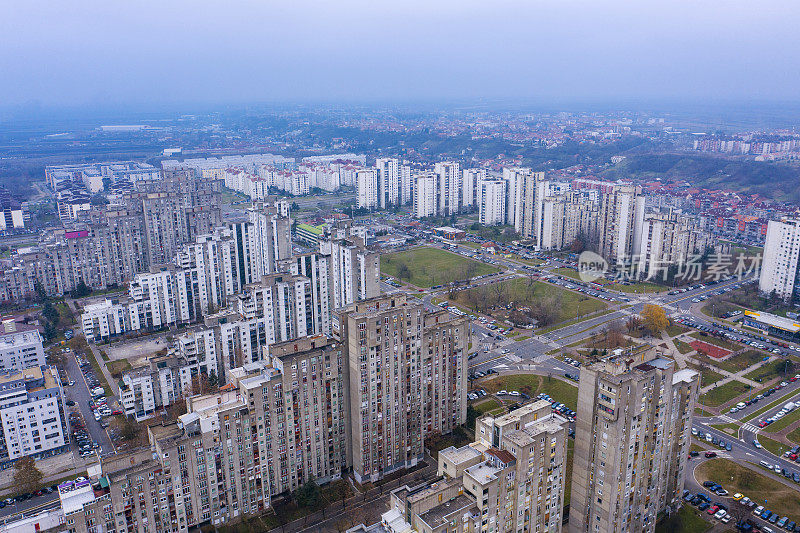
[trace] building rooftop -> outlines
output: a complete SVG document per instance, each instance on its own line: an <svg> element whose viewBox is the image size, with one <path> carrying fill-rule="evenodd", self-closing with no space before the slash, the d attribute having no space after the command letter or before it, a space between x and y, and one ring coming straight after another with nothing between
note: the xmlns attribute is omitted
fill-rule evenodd
<svg viewBox="0 0 800 533"><path fill-rule="evenodd" d="M476 480L479 484L483 485L497 479L497 473L503 470L485 462L483 462L465 469L465 473Z"/></svg>
<svg viewBox="0 0 800 533"><path fill-rule="evenodd" d="M698 374L699 373L689 368L677 370L673 375L673 384L684 382L689 383L697 379Z"/></svg>
<svg viewBox="0 0 800 533"><path fill-rule="evenodd" d="M475 507L475 503L473 499L465 494L461 494L456 497L433 508L418 517L433 530L447 524L453 519L461 515ZM477 513L477 507L474 512Z"/></svg>
<svg viewBox="0 0 800 533"><path fill-rule="evenodd" d="M459 448L452 446L440 451L438 454L446 459L455 464L461 464L477 457L481 457L481 453L477 450L469 445L465 445Z"/></svg>
<svg viewBox="0 0 800 533"><path fill-rule="evenodd" d="M758 312L749 310L745 310L744 313L745 317L770 326L792 333L797 333L800 329L800 324L795 320L772 314L763 312Z"/></svg>

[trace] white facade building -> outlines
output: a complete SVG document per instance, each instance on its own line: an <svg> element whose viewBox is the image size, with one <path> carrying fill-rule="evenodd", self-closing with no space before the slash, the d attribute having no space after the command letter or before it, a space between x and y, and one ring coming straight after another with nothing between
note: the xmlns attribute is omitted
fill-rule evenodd
<svg viewBox="0 0 800 533"><path fill-rule="evenodd" d="M480 194L481 201L479 205L479 222L484 225L495 225L504 223L506 215L506 181L501 179L493 180L480 180L481 193Z"/></svg>
<svg viewBox="0 0 800 533"><path fill-rule="evenodd" d="M2 427L2 436L0 436L0 462L12 461L25 456L41 457L64 451L68 443L63 404L63 391L56 369L32 367L22 370L9 372L0 376L0 423Z"/></svg>
<svg viewBox="0 0 800 533"><path fill-rule="evenodd" d="M377 158L375 165L377 172L378 188L377 186L378 204L381 209L393 206L399 205L400 201L400 167L398 159L388 158Z"/></svg>
<svg viewBox="0 0 800 533"><path fill-rule="evenodd" d="M765 294L775 294L785 301L791 301L796 290L798 264L800 256L800 220L785 219L781 221L769 221L767 231L763 255L759 285L760 291Z"/></svg>
<svg viewBox="0 0 800 533"><path fill-rule="evenodd" d="M13 320L4 320L0 336L0 371L19 370L34 367L40 367L46 364L42 338L38 330L34 327L15 323Z"/></svg>
<svg viewBox="0 0 800 533"><path fill-rule="evenodd" d="M436 191L437 185L437 176L429 172L418 174L415 179L413 211L415 218L423 218L431 216L435 216L438 212L437 195Z"/></svg>
<svg viewBox="0 0 800 533"><path fill-rule="evenodd" d="M436 164L434 170L437 177L437 185L436 189L437 199L437 213L442 216L447 216L458 213L460 209L462 177L460 164L456 162L441 162Z"/></svg>
<svg viewBox="0 0 800 533"><path fill-rule="evenodd" d="M361 169L356 172L356 192L358 208L367 209L374 209L378 207L378 169Z"/></svg>
<svg viewBox="0 0 800 533"><path fill-rule="evenodd" d="M485 169L479 168L474 168L472 169L464 169L462 177L462 191L461 202L462 206L466 208L480 205L478 201L478 190L481 181L487 178L487 173Z"/></svg>

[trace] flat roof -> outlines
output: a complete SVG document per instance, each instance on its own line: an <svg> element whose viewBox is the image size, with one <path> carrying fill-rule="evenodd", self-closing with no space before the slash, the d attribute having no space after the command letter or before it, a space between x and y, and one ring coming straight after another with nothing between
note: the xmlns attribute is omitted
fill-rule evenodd
<svg viewBox="0 0 800 533"><path fill-rule="evenodd" d="M466 510L475 506L474 500L465 494L461 494L454 498L441 504L420 515L419 518L424 522L432 529L436 529L450 522L449 517L457 513L462 513Z"/></svg>
<svg viewBox="0 0 800 533"><path fill-rule="evenodd" d="M792 319L768 313L745 310L744 312L745 316L764 324L786 331L793 333L800 331L800 323L799 323Z"/></svg>

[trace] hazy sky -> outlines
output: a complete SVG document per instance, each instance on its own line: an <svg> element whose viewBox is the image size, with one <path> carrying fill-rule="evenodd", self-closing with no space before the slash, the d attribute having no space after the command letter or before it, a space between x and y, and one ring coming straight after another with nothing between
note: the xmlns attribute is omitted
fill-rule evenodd
<svg viewBox="0 0 800 533"><path fill-rule="evenodd" d="M0 106L35 102L47 105L195 102L222 103L289 101L435 100L489 98L621 99L626 98L800 100L800 4L795 0L634 1L522 0L333 1L137 0L70 1L0 0Z"/></svg>

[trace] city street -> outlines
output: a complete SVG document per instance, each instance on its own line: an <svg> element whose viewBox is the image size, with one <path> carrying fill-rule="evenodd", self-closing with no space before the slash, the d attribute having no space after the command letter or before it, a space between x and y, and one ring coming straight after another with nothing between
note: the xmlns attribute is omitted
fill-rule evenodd
<svg viewBox="0 0 800 533"><path fill-rule="evenodd" d="M85 377L78 364L75 355L71 353L66 357L66 369L69 379L75 382L74 386L64 388L66 399L75 401L75 408L79 409L84 419L88 431L93 441L100 444L100 449L97 450L100 454L113 453L114 449L111 439L107 431L99 422L95 420L93 411L89 407L89 403L91 396Z"/></svg>

